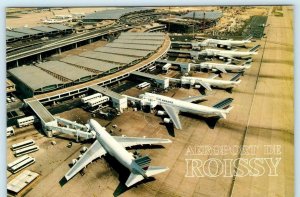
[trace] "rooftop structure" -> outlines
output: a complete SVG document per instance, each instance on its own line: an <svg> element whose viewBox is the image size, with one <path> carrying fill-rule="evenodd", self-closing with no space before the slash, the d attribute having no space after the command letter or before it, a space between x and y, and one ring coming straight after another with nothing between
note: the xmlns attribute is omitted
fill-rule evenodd
<svg viewBox="0 0 300 197"><path fill-rule="evenodd" d="M152 51L156 50L158 47L153 45L149 45L135 44L118 43L109 43L105 46L107 47L116 48L131 49L144 50L148 51L146 50Z"/></svg>
<svg viewBox="0 0 300 197"><path fill-rule="evenodd" d="M41 31L46 33L57 32L58 32L58 29L54 29L46 26L35 26L37 27L33 27L30 29Z"/></svg>
<svg viewBox="0 0 300 197"><path fill-rule="evenodd" d="M96 48L95 51L106 53L117 54L129 56L140 57L144 57L154 51L144 50L143 52L142 50L130 49L119 48L103 47L98 47L100 48Z"/></svg>
<svg viewBox="0 0 300 197"><path fill-rule="evenodd" d="M155 33L151 32L122 32L121 36L122 35L131 36L152 36L150 37L157 36L162 36L166 35L162 32L153 32Z"/></svg>
<svg viewBox="0 0 300 197"><path fill-rule="evenodd" d="M31 36L33 36L42 35L43 33L43 32L29 28L25 27L19 27L21 28L16 28L11 31L16 32L27 34Z"/></svg>
<svg viewBox="0 0 300 197"><path fill-rule="evenodd" d="M220 11L193 11L181 16L181 18L196 19L203 19L212 20L216 20L222 17L223 15L224 14Z"/></svg>
<svg viewBox="0 0 300 197"><path fill-rule="evenodd" d="M59 24L50 24L52 25L44 26L39 26L28 28L27 27L15 28L11 30L7 30L6 33L6 40L7 42L11 42L19 40L23 40L34 37L40 37L45 35L49 36L59 34L57 33L68 34L73 32L73 28L71 27Z"/></svg>
<svg viewBox="0 0 300 197"><path fill-rule="evenodd" d="M163 37L161 35L149 36L136 35L126 34L122 34L117 38L120 39L124 40L126 39L131 40L135 39L133 40L159 40L159 41L163 40Z"/></svg>
<svg viewBox="0 0 300 197"><path fill-rule="evenodd" d="M61 31L66 31L64 32L73 31L73 28L71 27L59 24L53 24L49 25L50 28L57 29Z"/></svg>
<svg viewBox="0 0 300 197"><path fill-rule="evenodd" d="M113 62L123 64L128 64L138 59L138 58L131 57L127 56L113 54L98 52L93 51L89 51L87 52L86 52L79 54L81 56L95 59L102 60L110 62Z"/></svg>
<svg viewBox="0 0 300 197"><path fill-rule="evenodd" d="M149 8L137 7L133 7L135 8L128 8L109 10L100 11L90 14L86 15L83 19L83 22L90 22L100 20L117 20L122 16L133 12L137 12L147 10L149 10Z"/></svg>
<svg viewBox="0 0 300 197"><path fill-rule="evenodd" d="M8 70L8 71L11 75L13 80L16 84L18 89L24 93L28 96L32 96L36 94L37 93L41 93L46 92L57 89L63 86L64 82L48 74L39 68L34 66L21 66L23 67L19 67Z"/></svg>
<svg viewBox="0 0 300 197"><path fill-rule="evenodd" d="M158 45L158 46L162 44L163 40L144 40L128 39L121 38L116 40L115 39L114 43L121 43L136 44L151 45Z"/></svg>
<svg viewBox="0 0 300 197"><path fill-rule="evenodd" d="M11 31L6 31L6 41L12 41L22 39L26 37L27 39L29 36L30 35L23 33L15 32Z"/></svg>
<svg viewBox="0 0 300 197"><path fill-rule="evenodd" d="M40 68L54 76L55 76L63 81L65 80L63 79L69 80L75 83L78 83L90 80L95 77L95 73L89 72L91 71L84 70L66 63L58 61L51 61L43 63L36 65Z"/></svg>
<svg viewBox="0 0 300 197"><path fill-rule="evenodd" d="M142 44L144 40L140 40L134 39L135 33L130 33L132 40L137 42L136 44L114 43L117 39L103 47L98 48L94 51L87 51L78 55L73 55L65 57L58 61L50 61L37 64L34 66L19 67L9 70L12 75L13 80L20 89L28 97L48 92L57 89L64 88L95 79L95 78L104 77L108 74L114 73L119 70L127 68L144 60L157 51L165 41L163 39L153 40L155 41L148 40L148 42L153 42L146 45ZM146 37L151 37L152 34L155 37L161 38L165 37L163 33L146 33ZM143 35L141 33L137 33L138 37ZM117 79L113 79L116 81L122 78ZM128 72L127 77L130 76Z"/></svg>
<svg viewBox="0 0 300 197"><path fill-rule="evenodd" d="M96 73L98 74L101 73L110 73L114 72L120 68L122 66L118 64L115 64L103 61L79 56L75 55L71 55L73 56L68 56L60 60L61 61L66 63L75 65Z"/></svg>

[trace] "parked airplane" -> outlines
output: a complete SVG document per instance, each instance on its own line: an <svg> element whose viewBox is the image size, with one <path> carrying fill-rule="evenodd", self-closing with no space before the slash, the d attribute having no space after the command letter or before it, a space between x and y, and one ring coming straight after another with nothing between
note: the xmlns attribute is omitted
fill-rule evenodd
<svg viewBox="0 0 300 197"><path fill-rule="evenodd" d="M215 71L219 71L223 73L227 73L227 71L234 72L241 72L246 70L247 69L251 68L251 65L249 61L246 61L246 62L240 65L236 65L228 63L220 63L204 62L199 64L199 68L202 70L203 69L211 70L215 72Z"/></svg>
<svg viewBox="0 0 300 197"><path fill-rule="evenodd" d="M183 76L179 79L170 78L170 81L181 83L181 85L188 85L193 86L196 88L200 88L202 87L206 89L207 90L212 91L211 87L213 87L225 89L230 89L235 87L239 85L241 81L240 78L240 77L242 74L243 73L239 73L235 75L229 80L219 80L214 78L218 76L219 75L215 75L209 78L194 77L184 76Z"/></svg>
<svg viewBox="0 0 300 197"><path fill-rule="evenodd" d="M243 40L234 40L230 39L228 40L212 39L207 39L202 42L202 45L205 46L213 46L230 49L233 47L238 46L244 46L249 43L251 43L252 36L248 38Z"/></svg>
<svg viewBox="0 0 300 197"><path fill-rule="evenodd" d="M47 18L40 21L45 24L60 24L65 23L69 21L69 19L63 19L51 18L49 19Z"/></svg>
<svg viewBox="0 0 300 197"><path fill-rule="evenodd" d="M149 166L151 159L147 156L137 158L131 153L124 148L138 145L153 144L171 143L171 140L167 139L153 138L137 137L115 136L111 136L99 123L92 119L91 119L88 124L91 130L94 130L96 134L96 140L91 146L75 164L66 174L65 177L66 180L70 180L74 176L82 169L94 160L108 153L119 161L123 165L130 170L131 173L125 184L128 188L129 187L142 180L151 176L164 172L169 169L165 167L153 166Z"/></svg>
<svg viewBox="0 0 300 197"><path fill-rule="evenodd" d="M52 14L55 16L49 19L46 17L47 18L42 20L41 19L42 23L47 24L60 24L64 23L69 22L72 20L73 16L71 15L56 15L52 10Z"/></svg>
<svg viewBox="0 0 300 197"><path fill-rule="evenodd" d="M248 50L250 51L244 51L228 50L210 49L206 49L199 52L198 53L199 55L203 55L213 57L218 57L219 59L236 60L240 61L236 58L243 59L247 59L252 58L252 55L256 55L257 53L257 51L260 47L260 45L258 45Z"/></svg>
<svg viewBox="0 0 300 197"><path fill-rule="evenodd" d="M164 123L173 123L177 129L182 129L181 123L178 115L180 112L184 112L199 115L205 117L215 117L226 118L226 114L228 114L233 107L230 106L233 100L232 98L228 98L218 103L211 107L192 103L194 101L195 101L194 97L180 100L156 94L145 92L147 93L139 95L140 101L142 106L150 106L150 108L155 108L156 106L160 106L165 110L163 111L159 110L156 114L161 116L168 115L170 118L164 118Z"/></svg>

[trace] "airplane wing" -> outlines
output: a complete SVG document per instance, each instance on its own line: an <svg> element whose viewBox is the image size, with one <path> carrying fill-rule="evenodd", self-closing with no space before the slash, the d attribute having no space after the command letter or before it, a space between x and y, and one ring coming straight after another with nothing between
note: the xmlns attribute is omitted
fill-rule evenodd
<svg viewBox="0 0 300 197"><path fill-rule="evenodd" d="M182 129L181 123L178 115L179 114L179 110L173 107L168 105L163 104L161 105L168 115L177 129Z"/></svg>
<svg viewBox="0 0 300 197"><path fill-rule="evenodd" d="M194 96L192 97L193 96L181 99L180 100L192 103L192 102L206 100L205 98L208 96Z"/></svg>
<svg viewBox="0 0 300 197"><path fill-rule="evenodd" d="M75 164L66 174L65 176L66 180L69 180L74 176L82 169L88 164L93 161L93 160L106 154L107 153L106 151L98 141L96 140L91 146L83 155Z"/></svg>
<svg viewBox="0 0 300 197"><path fill-rule="evenodd" d="M124 148L139 145L147 145L158 144L171 143L172 141L168 139L156 138L137 137L136 137L118 136L113 136L115 140L121 144Z"/></svg>
<svg viewBox="0 0 300 197"><path fill-rule="evenodd" d="M221 72L223 73L227 73L227 71L222 67L216 66L215 68Z"/></svg>
<svg viewBox="0 0 300 197"><path fill-rule="evenodd" d="M214 79L220 75L217 74L213 74L207 77L210 79Z"/></svg>
<svg viewBox="0 0 300 197"><path fill-rule="evenodd" d="M212 107L220 109L224 109L228 108L233 101L233 98L227 98L213 105Z"/></svg>
<svg viewBox="0 0 300 197"><path fill-rule="evenodd" d="M212 91L212 90L209 83L207 83L202 81L198 81L196 82L200 82L198 83L206 89L210 91Z"/></svg>

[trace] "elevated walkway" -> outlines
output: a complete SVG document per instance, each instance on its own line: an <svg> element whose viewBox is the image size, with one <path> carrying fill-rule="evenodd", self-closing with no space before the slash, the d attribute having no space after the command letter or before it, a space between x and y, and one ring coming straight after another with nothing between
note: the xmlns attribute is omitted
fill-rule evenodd
<svg viewBox="0 0 300 197"><path fill-rule="evenodd" d="M42 121L45 123L51 122L56 120L55 119L52 115L39 101L35 99L33 99L27 100L29 99L25 100L25 103L29 105L29 106L40 119Z"/></svg>
<svg viewBox="0 0 300 197"><path fill-rule="evenodd" d="M56 126L57 126L57 122L56 120L50 112L37 100L33 98L29 99L26 99L25 102L34 112L39 119L40 119L43 130L48 137L52 137L52 131L47 128L49 125Z"/></svg>
<svg viewBox="0 0 300 197"><path fill-rule="evenodd" d="M162 63L166 64L169 63L173 65L179 66L182 73L185 73L190 72L191 68L195 66L196 64L185 62L180 62L165 60L159 60L155 61L158 63Z"/></svg>
<svg viewBox="0 0 300 197"><path fill-rule="evenodd" d="M100 86L98 85L94 85L96 86L92 86L89 88L104 95L110 97L111 100L114 108L116 108L118 111L123 112L123 109L127 108L127 98L122 95L108 89Z"/></svg>
<svg viewBox="0 0 300 197"><path fill-rule="evenodd" d="M169 52L167 53L171 53L184 54L189 54L192 59L198 59L199 57L199 52L197 51L181 50L177 50L171 49L167 51Z"/></svg>
<svg viewBox="0 0 300 197"><path fill-rule="evenodd" d="M66 134L73 136L75 136L77 141L81 138L84 139L88 139L95 138L95 133L89 130L90 129L86 126L69 120L62 118L55 118L39 101L33 98L29 99L26 99L25 102L33 111L37 116L40 120L43 130L48 137L52 137L56 132L58 132Z"/></svg>
<svg viewBox="0 0 300 197"><path fill-rule="evenodd" d="M168 88L169 86L169 79L167 78L156 75L151 74L143 72L137 71L135 71L130 74L141 78L151 79L149 80L154 81L155 81L158 86L164 89Z"/></svg>

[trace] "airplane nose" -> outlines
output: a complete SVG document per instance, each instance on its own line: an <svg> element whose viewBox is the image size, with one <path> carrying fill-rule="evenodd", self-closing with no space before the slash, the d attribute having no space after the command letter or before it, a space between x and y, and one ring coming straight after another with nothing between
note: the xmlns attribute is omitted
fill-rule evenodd
<svg viewBox="0 0 300 197"><path fill-rule="evenodd" d="M89 123L90 125L96 122L94 121L96 120L91 119L88 121L88 125Z"/></svg>

